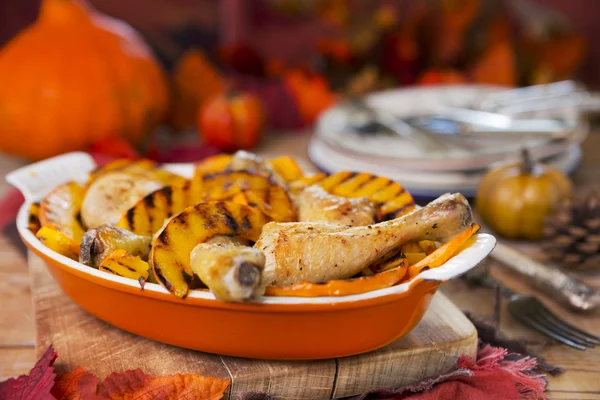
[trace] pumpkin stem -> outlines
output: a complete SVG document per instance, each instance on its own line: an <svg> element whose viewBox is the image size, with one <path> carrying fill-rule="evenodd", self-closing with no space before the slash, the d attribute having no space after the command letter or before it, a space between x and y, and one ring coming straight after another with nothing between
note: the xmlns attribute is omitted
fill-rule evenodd
<svg viewBox="0 0 600 400"><path fill-rule="evenodd" d="M521 151L522 164L521 165L521 173L524 174L531 174L533 171L535 166L530 154L529 150L527 148L523 148Z"/></svg>

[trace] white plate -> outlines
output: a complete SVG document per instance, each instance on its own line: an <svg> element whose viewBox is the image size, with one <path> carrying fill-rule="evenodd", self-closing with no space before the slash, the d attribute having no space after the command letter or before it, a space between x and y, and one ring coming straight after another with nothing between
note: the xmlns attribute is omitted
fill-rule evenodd
<svg viewBox="0 0 600 400"><path fill-rule="evenodd" d="M309 158L320 169L328 173L333 173L341 171L363 171L388 177L401 183L415 197L436 197L447 192L459 192L468 197L474 197L484 170L439 172L435 171L417 171L395 168L356 158L353 154L345 153L329 145L315 136L309 144L308 151ZM542 161L568 174L572 174L581 161L581 148L577 145L573 145L566 151Z"/></svg>
<svg viewBox="0 0 600 400"><path fill-rule="evenodd" d="M581 143L588 131L588 124L573 117L564 120L574 133L572 141L560 140L549 141L543 138L532 138L517 140L513 137L483 138L469 139L469 145L477 150L470 153L451 151L440 153L426 153L414 143L398 136L388 135L361 135L348 128L349 114L345 107L337 105L322 113L316 124L316 136L333 148L351 155L362 162L407 170L424 171L450 171L484 169L491 163L503 160L525 147L529 149L534 160L562 154L574 144ZM373 107L393 112L400 117L427 115L444 106L468 107L479 102L488 94L505 88L483 85L453 85L433 87L415 87L386 91L370 95L364 99Z"/></svg>

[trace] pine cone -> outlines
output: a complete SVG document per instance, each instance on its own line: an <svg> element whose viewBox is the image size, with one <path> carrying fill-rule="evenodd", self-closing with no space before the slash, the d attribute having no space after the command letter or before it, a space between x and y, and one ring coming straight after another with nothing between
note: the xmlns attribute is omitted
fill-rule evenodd
<svg viewBox="0 0 600 400"><path fill-rule="evenodd" d="M545 241L543 245L545 251L550 260L554 261L565 267L580 270L587 269L600 268L600 186L586 190L571 200L559 204L554 211L546 220L544 230Z"/></svg>

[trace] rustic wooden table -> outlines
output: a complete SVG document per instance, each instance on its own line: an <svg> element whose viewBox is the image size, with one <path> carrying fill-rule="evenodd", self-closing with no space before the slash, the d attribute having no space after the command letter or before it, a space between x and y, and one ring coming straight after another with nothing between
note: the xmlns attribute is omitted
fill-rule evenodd
<svg viewBox="0 0 600 400"><path fill-rule="evenodd" d="M470 311L476 316L490 320L494 318L496 309L500 309L499 328L507 337L524 339L550 362L564 367L567 371L559 377L549 377L549 393L552 399L600 399L600 348L582 352L551 342L544 337L518 324L508 315L504 301L497 308L495 292L485 288L467 288L464 282L457 280L444 285L442 291L462 309ZM4 236L0 234L0 295L2 307L0 307L0 380L27 372L35 362L35 333L29 277L25 258L15 245ZM600 130L589 136L583 147L584 161L573 179L578 187L600 182ZM288 136L271 139L268 145L258 150L263 155L291 154L303 159L302 164L308 168L312 168L305 157L307 136ZM582 315L566 311L549 299L543 298L555 311L573 323L595 334L600 334L600 311ZM491 269L493 274L513 289L524 293L533 291L518 278L504 270L499 264L492 264ZM4 156L0 160L0 171L2 175L23 164L20 160ZM600 273L579 276L600 290ZM0 183L0 197L9 188L2 179Z"/></svg>

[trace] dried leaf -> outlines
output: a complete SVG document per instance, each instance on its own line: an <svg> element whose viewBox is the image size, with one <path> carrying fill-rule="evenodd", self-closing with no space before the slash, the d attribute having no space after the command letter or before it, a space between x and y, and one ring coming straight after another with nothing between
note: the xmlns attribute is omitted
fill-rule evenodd
<svg viewBox="0 0 600 400"><path fill-rule="evenodd" d="M205 377L193 374L178 374L174 375L164 376L154 378L144 387L138 390L133 394L132 398L143 398L149 394L158 398L167 400L186 399L218 400L222 398L225 391L229 386L229 381L210 377Z"/></svg>
<svg viewBox="0 0 600 400"><path fill-rule="evenodd" d="M28 375L23 375L16 378L11 378L4 382L0 383L0 399L7 400L20 400L24 399L49 400L55 399L50 393L55 381L56 375L52 366L57 357L57 353L51 345L30 371Z"/></svg>
<svg viewBox="0 0 600 400"><path fill-rule="evenodd" d="M112 373L102 382L98 391L98 400L104 400L129 399L133 397L132 394L141 389L150 381L154 378L144 373L139 369L135 370L129 370L122 373Z"/></svg>
<svg viewBox="0 0 600 400"><path fill-rule="evenodd" d="M51 392L54 397L58 400L85 400L95 398L98 384L98 378L81 367L77 367L72 371L58 376Z"/></svg>
<svg viewBox="0 0 600 400"><path fill-rule="evenodd" d="M108 376L101 384L98 393L98 400L158 399L171 400L182 399L191 399L214 400L221 399L225 391L229 386L229 381L210 377L205 377L194 374L180 374L157 377L153 378L145 374L139 369L118 373L114 373Z"/></svg>

